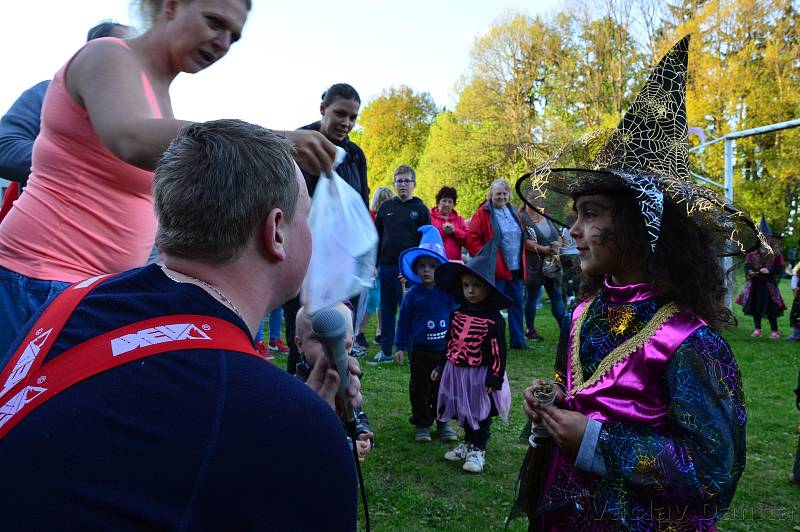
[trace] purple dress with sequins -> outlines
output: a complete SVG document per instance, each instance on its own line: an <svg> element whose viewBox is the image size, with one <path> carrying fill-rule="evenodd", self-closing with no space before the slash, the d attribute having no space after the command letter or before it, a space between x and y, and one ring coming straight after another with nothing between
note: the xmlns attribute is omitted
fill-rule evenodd
<svg viewBox="0 0 800 532"><path fill-rule="evenodd" d="M538 530L711 530L728 509L745 464L745 410L739 369L726 341L694 314L660 300L647 284L617 287L606 284L595 297L574 309L571 327L564 327L557 357L556 377L569 390L563 407L581 412L602 424L593 449L598 461L603 463L604 475L576 468L576 456L554 447L539 501L530 528Z"/></svg>

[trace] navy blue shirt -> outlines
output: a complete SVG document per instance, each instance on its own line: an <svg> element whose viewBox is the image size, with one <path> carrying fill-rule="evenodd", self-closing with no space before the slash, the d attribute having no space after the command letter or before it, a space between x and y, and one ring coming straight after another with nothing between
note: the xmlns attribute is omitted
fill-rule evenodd
<svg viewBox="0 0 800 532"><path fill-rule="evenodd" d="M197 349L165 353L119 366L73 386L34 410L0 441L0 511L4 530L356 530L357 498L354 462L341 425L331 408L304 384L283 371L255 357L235 352ZM154 265L121 274L95 288L72 314L49 356L49 360L81 341L131 323L161 315L191 313L223 318L247 331L244 322L196 285L172 282Z"/></svg>
<svg viewBox="0 0 800 532"><path fill-rule="evenodd" d="M446 345L445 337L450 325L450 315L456 306L451 296L437 287L428 288L423 285L414 284L405 295L401 304L400 309L395 340L398 350L410 351L414 349L438 353L444 352Z"/></svg>

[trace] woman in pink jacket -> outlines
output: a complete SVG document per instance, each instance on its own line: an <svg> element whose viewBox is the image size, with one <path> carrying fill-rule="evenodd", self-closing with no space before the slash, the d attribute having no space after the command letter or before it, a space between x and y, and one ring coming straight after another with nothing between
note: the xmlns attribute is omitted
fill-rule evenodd
<svg viewBox="0 0 800 532"><path fill-rule="evenodd" d="M457 191L451 187L443 186L436 195L436 205L431 211L431 224L439 230L444 244L446 256L449 260L462 260L462 248L465 244L468 230L467 225L464 220L454 209L457 199Z"/></svg>

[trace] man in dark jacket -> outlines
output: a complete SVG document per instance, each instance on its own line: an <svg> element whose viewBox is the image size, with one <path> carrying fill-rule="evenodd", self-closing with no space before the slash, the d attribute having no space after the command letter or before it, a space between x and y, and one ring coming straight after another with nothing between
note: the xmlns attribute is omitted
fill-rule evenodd
<svg viewBox="0 0 800 532"><path fill-rule="evenodd" d="M394 171L394 186L397 195L390 201L384 202L378 210L375 221L379 237L378 262L378 275L380 284L381 330L381 350L370 363L377 363L393 361L392 348L394 343L396 310L403 297L401 284L399 278L399 256L404 250L419 245L421 234L417 231L421 226L430 224L430 211L419 198L412 196L416 183L414 170L406 165L402 165Z"/></svg>

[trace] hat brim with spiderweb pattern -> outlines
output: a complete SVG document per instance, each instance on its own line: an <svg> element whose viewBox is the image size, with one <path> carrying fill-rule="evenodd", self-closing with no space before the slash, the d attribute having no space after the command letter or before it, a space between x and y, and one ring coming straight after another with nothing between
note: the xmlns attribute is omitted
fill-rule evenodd
<svg viewBox="0 0 800 532"><path fill-rule="evenodd" d="M638 201L652 250L655 250L660 232L664 200L685 207L687 216L697 224L701 224L711 233L713 244L711 252L719 256L729 256L745 254L763 245L768 247L765 237L746 214L715 191L694 182L689 173L685 93L689 36L680 41L662 58L616 129L592 131L555 150L544 161L531 161L533 170L520 177L516 184L517 193L525 203L557 224L568 227L574 214L573 203L577 196L625 192L633 195Z"/></svg>

